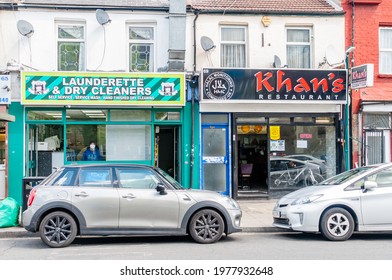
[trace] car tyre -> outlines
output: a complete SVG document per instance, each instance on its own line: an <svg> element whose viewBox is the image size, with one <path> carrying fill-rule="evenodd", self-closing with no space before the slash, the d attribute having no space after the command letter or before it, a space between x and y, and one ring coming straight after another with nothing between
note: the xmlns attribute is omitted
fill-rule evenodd
<svg viewBox="0 0 392 280"><path fill-rule="evenodd" d="M346 210L342 208L331 208L323 214L321 221L320 229L323 236L328 239L332 241L344 241L350 238L353 233L354 229L354 220L351 214Z"/></svg>
<svg viewBox="0 0 392 280"><path fill-rule="evenodd" d="M190 234L194 241L203 244L207 244L217 242L222 236L224 232L224 221L221 215L217 212L213 210L209 209L204 209L195 213L192 218L189 224L189 228L188 229Z"/></svg>
<svg viewBox="0 0 392 280"><path fill-rule="evenodd" d="M62 211L56 211L46 215L40 224L39 231L41 239L44 243L50 247L55 248L59 248L69 246L74 240L76 236L77 232L77 225L73 217L67 213Z"/></svg>

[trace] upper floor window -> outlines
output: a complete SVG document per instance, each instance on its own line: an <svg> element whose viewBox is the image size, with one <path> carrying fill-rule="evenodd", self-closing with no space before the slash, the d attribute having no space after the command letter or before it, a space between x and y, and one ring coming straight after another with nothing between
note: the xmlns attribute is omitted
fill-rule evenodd
<svg viewBox="0 0 392 280"><path fill-rule="evenodd" d="M246 44L247 43L246 36L246 27L242 26L225 26L221 28L221 67L246 67Z"/></svg>
<svg viewBox="0 0 392 280"><path fill-rule="evenodd" d="M58 69L60 71L81 71L85 70L85 26L79 24L75 25L67 24L59 24L57 27L57 41Z"/></svg>
<svg viewBox="0 0 392 280"><path fill-rule="evenodd" d="M129 26L129 70L133 72L149 72L154 71L154 42L155 38L154 33L154 27L150 26Z"/></svg>
<svg viewBox="0 0 392 280"><path fill-rule="evenodd" d="M379 53L380 51L379 60L379 73L382 74L392 74L392 28L388 28L382 27L380 28L379 45Z"/></svg>
<svg viewBox="0 0 392 280"><path fill-rule="evenodd" d="M287 35L286 39L287 51L287 63L289 68L310 68L311 64L311 31L309 28L286 28Z"/></svg>

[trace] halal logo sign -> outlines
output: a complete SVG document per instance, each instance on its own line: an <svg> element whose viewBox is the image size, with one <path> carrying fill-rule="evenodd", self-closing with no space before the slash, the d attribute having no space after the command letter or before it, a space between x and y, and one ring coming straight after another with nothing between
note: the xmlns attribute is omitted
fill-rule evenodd
<svg viewBox="0 0 392 280"><path fill-rule="evenodd" d="M222 72L214 72L207 77L204 83L204 88L205 94L208 98L209 99L219 99L223 100L230 99L234 93L235 86L234 83L233 79L226 73Z"/></svg>

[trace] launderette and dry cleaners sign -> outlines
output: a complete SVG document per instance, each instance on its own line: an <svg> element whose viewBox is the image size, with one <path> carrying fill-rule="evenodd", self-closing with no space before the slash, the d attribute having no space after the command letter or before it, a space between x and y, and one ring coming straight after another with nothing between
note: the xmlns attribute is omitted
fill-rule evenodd
<svg viewBox="0 0 392 280"><path fill-rule="evenodd" d="M22 72L21 80L22 98L22 104L27 105L133 105L151 106L155 105L166 106L184 106L185 102L185 74L181 73L111 73L89 72Z"/></svg>
<svg viewBox="0 0 392 280"><path fill-rule="evenodd" d="M297 101L304 102L316 102L345 103L347 94L347 71L334 69L328 70L301 69L220 69L208 68L210 69L203 69L203 100L247 100L269 102L293 102Z"/></svg>

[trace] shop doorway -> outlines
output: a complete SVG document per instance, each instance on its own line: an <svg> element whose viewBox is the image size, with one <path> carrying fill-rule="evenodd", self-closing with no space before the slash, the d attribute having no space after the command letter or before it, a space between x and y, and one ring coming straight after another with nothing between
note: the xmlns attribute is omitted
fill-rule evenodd
<svg viewBox="0 0 392 280"><path fill-rule="evenodd" d="M229 130L228 125L220 125L202 125L202 139L203 143L202 150L202 183L203 189L219 192L225 195L230 195L230 170L229 168L230 164L229 141Z"/></svg>
<svg viewBox="0 0 392 280"><path fill-rule="evenodd" d="M177 180L179 180L180 169L179 162L179 128L176 126L155 126L155 165L163 170Z"/></svg>
<svg viewBox="0 0 392 280"><path fill-rule="evenodd" d="M253 196L266 197L268 194L268 142L267 133L268 129L267 125L244 124L236 126L237 132L237 168L238 196Z"/></svg>

